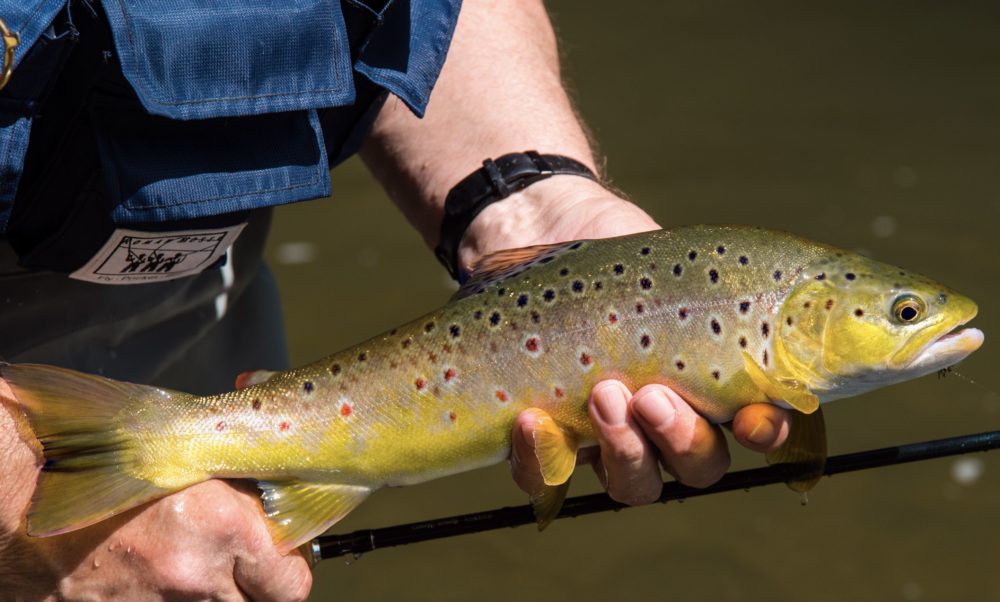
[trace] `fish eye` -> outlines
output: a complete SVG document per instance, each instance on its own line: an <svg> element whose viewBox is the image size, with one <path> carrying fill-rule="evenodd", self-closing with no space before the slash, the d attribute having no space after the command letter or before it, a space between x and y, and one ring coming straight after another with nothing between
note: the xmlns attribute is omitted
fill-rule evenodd
<svg viewBox="0 0 1000 602"><path fill-rule="evenodd" d="M919 297L912 295L902 295L894 301L892 309L892 314L897 321L903 323L913 323L919 320L923 317L925 310L924 303Z"/></svg>

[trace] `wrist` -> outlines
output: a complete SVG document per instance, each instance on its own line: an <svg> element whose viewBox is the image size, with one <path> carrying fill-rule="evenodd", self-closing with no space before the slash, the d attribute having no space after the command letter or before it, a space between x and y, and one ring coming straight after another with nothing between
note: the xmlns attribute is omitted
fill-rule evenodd
<svg viewBox="0 0 1000 602"><path fill-rule="evenodd" d="M472 266L483 256L502 249L560 242L582 238L600 238L656 229L660 227L646 213L632 203L621 198L598 182L572 175L557 175L537 182L485 208L470 224L459 246L459 263L464 270Z"/></svg>

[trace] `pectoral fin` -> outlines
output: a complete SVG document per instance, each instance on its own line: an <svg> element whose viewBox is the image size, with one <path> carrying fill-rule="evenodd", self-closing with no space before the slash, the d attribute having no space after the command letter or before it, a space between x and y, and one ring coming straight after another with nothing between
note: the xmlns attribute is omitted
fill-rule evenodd
<svg viewBox="0 0 1000 602"><path fill-rule="evenodd" d="M539 532L543 530L553 522L558 515L565 500L569 487L570 480L568 480L562 484L555 486L544 486L540 493L531 496L530 500L536 520Z"/></svg>
<svg viewBox="0 0 1000 602"><path fill-rule="evenodd" d="M577 442L573 436L565 431L546 413L536 409L537 422L533 431L535 454L538 461L545 484L551 486L561 485L568 481L574 470L576 463Z"/></svg>
<svg viewBox="0 0 1000 602"><path fill-rule="evenodd" d="M819 409L819 400L802 382L793 379L777 378L767 374L748 353L743 351L744 367L754 384L771 399L783 401L803 414L811 414Z"/></svg>
<svg viewBox="0 0 1000 602"><path fill-rule="evenodd" d="M265 511L269 519L273 541L282 553L288 552L322 533L345 516L365 499L370 494L371 489L359 486L335 484L324 484L295 481L272 482L261 481L257 483L260 489Z"/></svg>
<svg viewBox="0 0 1000 602"><path fill-rule="evenodd" d="M562 429L554 419L542 410L533 409L536 420L533 432L535 455L538 462L545 485L540 492L532 495L530 500L534 511L539 530L546 528L559 513L569 487L569 480L576 465L577 442L574 436Z"/></svg>
<svg viewBox="0 0 1000 602"><path fill-rule="evenodd" d="M794 491L803 493L815 486L822 477L827 455L827 447L825 425L822 410L818 410L810 414L792 412L788 438L783 445L766 456L768 464L793 464L801 467L802 471L799 477L785 483Z"/></svg>

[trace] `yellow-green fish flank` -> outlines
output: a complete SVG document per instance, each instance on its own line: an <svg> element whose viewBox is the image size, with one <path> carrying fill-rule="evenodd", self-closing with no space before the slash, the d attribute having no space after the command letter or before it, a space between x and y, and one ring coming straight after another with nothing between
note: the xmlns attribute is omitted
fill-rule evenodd
<svg viewBox="0 0 1000 602"><path fill-rule="evenodd" d="M920 276L859 255L778 232L746 227L694 226L603 240L574 242L500 253L487 259L455 299L439 310L340 353L291 371L248 377L249 387L217 396L199 397L38 366L2 366L45 451L47 460L28 521L32 534L52 534L89 524L132 506L212 477L257 478L279 543L287 550L327 528L379 487L410 484L498 462L508 456L511 426L518 413L530 407L544 411L540 458L548 485L559 486L568 478L567 457L593 437L585 408L590 388L601 379L618 378L633 387L659 381L672 387L713 422L727 421L747 403L773 402L811 415L820 403L930 373L958 362L981 345L983 334L973 328L951 333L976 315L976 305L965 296ZM558 510L559 497L535 502L545 515Z"/></svg>

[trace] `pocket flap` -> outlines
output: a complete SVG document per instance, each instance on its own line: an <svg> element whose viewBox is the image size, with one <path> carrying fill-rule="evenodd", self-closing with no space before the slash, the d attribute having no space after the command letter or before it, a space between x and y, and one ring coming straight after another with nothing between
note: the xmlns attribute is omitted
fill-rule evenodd
<svg viewBox="0 0 1000 602"><path fill-rule="evenodd" d="M339 0L222 0L211 2L200 0L108 0L102 4L110 22L124 73L147 111L174 119L199 119L283 112L349 104L354 96L349 44Z"/></svg>

